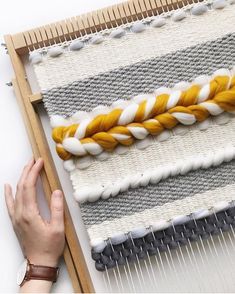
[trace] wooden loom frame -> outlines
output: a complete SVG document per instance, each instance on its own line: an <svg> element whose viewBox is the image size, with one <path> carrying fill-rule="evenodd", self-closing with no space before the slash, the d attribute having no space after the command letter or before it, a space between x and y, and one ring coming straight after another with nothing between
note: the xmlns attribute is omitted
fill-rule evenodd
<svg viewBox="0 0 235 294"><path fill-rule="evenodd" d="M130 22L167 11L179 8L187 4L192 4L194 0L135 0L118 4L107 8L83 15L47 25L17 34L5 36L6 46L11 60L15 75L12 82L23 117L31 144L34 156L44 158L44 169L41 175L44 191L48 201L53 190L61 189L60 183L52 158L39 116L34 105L42 101L41 93L32 93L26 74L23 62L23 56L32 50L68 40L74 39L80 36L105 29L115 27L123 23ZM75 292L94 292L94 288L89 273L72 220L67 204L65 202L65 226L66 244L64 252L64 257L73 286Z"/></svg>

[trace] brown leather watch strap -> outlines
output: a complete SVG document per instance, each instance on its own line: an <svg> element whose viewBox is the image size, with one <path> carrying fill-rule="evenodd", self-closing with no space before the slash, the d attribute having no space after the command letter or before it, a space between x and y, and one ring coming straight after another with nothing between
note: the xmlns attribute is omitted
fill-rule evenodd
<svg viewBox="0 0 235 294"><path fill-rule="evenodd" d="M37 265L32 264L28 263L28 269L25 278L25 280L44 280L54 282L56 282L58 276L59 270L59 268L57 267L52 267Z"/></svg>

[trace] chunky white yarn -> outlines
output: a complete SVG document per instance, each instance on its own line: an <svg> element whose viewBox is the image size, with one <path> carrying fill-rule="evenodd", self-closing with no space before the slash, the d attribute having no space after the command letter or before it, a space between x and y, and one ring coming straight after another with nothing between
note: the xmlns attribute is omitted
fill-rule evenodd
<svg viewBox="0 0 235 294"><path fill-rule="evenodd" d="M208 6L206 4L202 3L200 3L196 4L196 5L192 7L191 12L193 15L198 16L203 14L207 12L208 10Z"/></svg>
<svg viewBox="0 0 235 294"><path fill-rule="evenodd" d="M226 7L227 3L227 1L223 0L215 0L212 4L212 8L215 9L222 9Z"/></svg>
<svg viewBox="0 0 235 294"><path fill-rule="evenodd" d="M180 21L187 17L187 13L182 9L178 9L180 10L177 10L173 13L172 18L173 21Z"/></svg>
<svg viewBox="0 0 235 294"><path fill-rule="evenodd" d="M222 149L212 152L208 152L207 156L198 155L191 158L187 159L187 161L183 160L179 160L174 164L169 164L165 166L157 168L153 170L147 170L142 173L139 173L134 176L130 176L116 182L112 184L107 186L103 185L95 185L92 187L85 187L81 189L74 194L76 200L81 203L88 202L86 201L92 202L96 201L101 198L104 199L115 196L122 192L126 191L131 188L134 188L146 186L150 184L156 184L162 180L172 176L180 175L184 175L189 172L193 170L201 169L207 169L212 166L217 166L224 162L228 162L235 158L235 147L232 145L228 145Z"/></svg>
<svg viewBox="0 0 235 294"><path fill-rule="evenodd" d="M188 215L180 215L174 216L167 220L159 220L155 222L150 222L148 227L142 226L136 227L127 232L121 232L110 235L107 239L103 240L102 238L92 239L90 243L94 251L98 253L102 252L102 251L109 240L112 245L117 245L122 243L126 241L130 237L134 239L141 238L145 237L148 233L152 232L153 233L159 231L164 230L172 226L181 225L186 223L191 220L198 220L209 216L221 211L228 209L232 204L233 206L233 201L224 201L226 200L214 203L209 209L203 208L205 209L199 209L195 211Z"/></svg>
<svg viewBox="0 0 235 294"><path fill-rule="evenodd" d="M118 39L122 37L126 34L126 31L122 28L118 28L114 30L110 33L110 37L116 39Z"/></svg>
<svg viewBox="0 0 235 294"><path fill-rule="evenodd" d="M125 236L131 236L133 230L136 237L140 231L140 235L145 233L152 232L163 230L173 225L179 224L190 219L195 220L203 218L225 209L234 204L233 198L234 200L235 185L228 185L230 186L223 187L208 191L202 194L197 194L191 197L186 197L185 199L177 200L171 203L168 203L162 206L156 207L130 215L104 222L97 225L93 225L87 230L92 244L94 241L99 242L102 244L103 240L110 240L111 241L114 234L113 232L118 232L120 244ZM118 235L115 239L116 245L118 242Z"/></svg>
<svg viewBox="0 0 235 294"><path fill-rule="evenodd" d="M159 28L165 25L166 23L166 19L164 17L160 16L157 16L152 20L151 25L152 26L156 28Z"/></svg>
<svg viewBox="0 0 235 294"><path fill-rule="evenodd" d="M64 161L64 169L70 172L76 169L85 169L89 167L95 160L103 161L107 160L114 154L109 152L104 151L99 154L91 156L88 155L84 157L76 159L76 165L74 164L74 160L70 160ZM216 124L219 125L223 125L228 123L231 117L227 112L222 114L208 119L202 122L199 122L194 125L195 128L199 130L204 131L211 126ZM162 142L169 140L171 136L184 135L189 132L191 127L189 126L178 125L172 131L166 130L156 137L157 141ZM148 136L141 140L137 140L133 145L133 147L140 150L144 150L153 144L153 136ZM131 149L127 146L120 145L115 149L114 153L121 155L125 154Z"/></svg>
<svg viewBox="0 0 235 294"><path fill-rule="evenodd" d="M212 10L202 17L188 16L187 21L179 22L175 22L167 18L167 25L159 29L149 26L145 31L140 34L135 34L127 32L125 36L120 40L105 37L105 46L101 45L96 46L92 45L87 41L84 42L84 49L78 51L69 49L69 46L64 49L64 53L58 58L51 58L43 52L43 62L34 66L34 69L38 78L40 89L47 90L59 86L59 87L78 80L82 80L120 67L127 66L149 59L154 58L183 49L210 41L216 40L233 31L232 24L235 20L233 7L227 6L222 13L220 10ZM142 50L136 50L136 43L140 44L138 46ZM70 69L67 68L68 63L72 65ZM84 62L84 60L89 60L92 62ZM171 30L171 34L167 33Z"/></svg>
<svg viewBox="0 0 235 294"><path fill-rule="evenodd" d="M156 101L156 96L152 94L143 94L135 97L129 101L115 101L110 108L103 106L96 107L92 112L85 114L82 112L77 113L67 120L57 115L51 117L51 123L53 127L62 125L67 126L75 123L80 122L74 135L74 137L65 138L62 143L65 150L76 156L95 155L100 155L104 150L99 144L95 142L83 144L79 141L85 137L87 127L93 119L95 117L100 114L105 114L118 106L123 110L117 122L117 125L127 125L133 122L141 102L147 101L145 111L145 117L148 117ZM198 104L206 108L211 115L217 116L224 112L222 108L216 104L205 102L209 98L210 90L210 80L206 77L200 77L200 81L197 77L196 80L199 80L202 86L196 98ZM175 106L176 106L182 94L183 90L179 90L179 83L176 89L167 89L170 94L166 109L170 109ZM192 125L196 122L196 118L194 115L180 112L176 112L171 114L182 124L186 126ZM127 128L135 139L142 140L146 138L149 134L148 130L140 126L137 127L129 126ZM218 76L226 76L230 77L227 87L228 89L233 75L228 69L219 69L213 73L211 80ZM110 135L114 138L120 140L124 140L129 139L129 136L120 134L111 133ZM160 93L166 89L164 89L160 88L155 91ZM182 86L185 90L185 83L181 83ZM191 84L187 83L188 87L194 83L192 82ZM205 82L209 80L209 82Z"/></svg>
<svg viewBox="0 0 235 294"><path fill-rule="evenodd" d="M65 150L76 156L93 155L97 155L101 154L104 150L99 144L95 142L89 143L84 144L80 142L80 138L84 138L87 125L90 123L91 119L89 119L82 122L78 127L74 137L65 138L62 143ZM119 125L123 125L128 124L133 121L135 115L138 108L138 104L134 104L126 108L120 117L118 123ZM171 113L171 115L175 117L180 123L186 126L192 125L196 122L196 118L194 115L180 112ZM137 126L139 127L128 126L127 128L132 134L135 139L142 139L146 138L149 134L148 130L143 127ZM207 102L203 102L198 104L206 108L211 115L218 116L225 111L219 106L215 104ZM120 140L125 140L131 137L127 135L111 133L110 135L114 138ZM151 121L150 119L146 122Z"/></svg>
<svg viewBox="0 0 235 294"><path fill-rule="evenodd" d="M29 61L33 64L37 64L41 62L42 62L42 54L40 52L36 51L33 51L29 53Z"/></svg>
<svg viewBox="0 0 235 294"><path fill-rule="evenodd" d="M149 25L155 28L159 28L165 25L167 17L171 16L171 18L174 22L178 22L183 20L189 15L188 11L191 9L192 15L198 16L204 14L209 10L208 6L210 5L210 8L216 10L225 8L229 4L233 5L233 0L228 1L224 0L204 0L203 3L194 3L186 5L183 8L162 13L161 16L156 16L148 17L139 21L135 21L130 23L124 24L117 28L111 29L106 29L98 33L91 34L91 38L88 40L89 37L85 36L79 38L73 41L67 41L56 46L49 48L47 52L50 57L56 57L62 54L64 51L63 47L68 47L72 51L77 51L83 48L85 43L88 44L100 44L105 40L104 35L112 39L119 38L123 37L126 33L127 30L133 33L141 33L147 29ZM37 59L36 57L29 60L34 64L41 63L42 58L38 57ZM38 49L34 51L41 55L41 51L42 50ZM45 54L45 47L44 49L43 49Z"/></svg>
<svg viewBox="0 0 235 294"><path fill-rule="evenodd" d="M51 47L48 51L48 54L49 56L54 58L60 56L63 52L63 48L60 46L55 46Z"/></svg>

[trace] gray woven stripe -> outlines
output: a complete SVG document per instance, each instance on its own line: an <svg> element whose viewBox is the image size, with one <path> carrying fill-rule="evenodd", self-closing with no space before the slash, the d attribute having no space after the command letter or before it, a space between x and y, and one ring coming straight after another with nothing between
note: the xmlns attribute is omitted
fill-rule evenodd
<svg viewBox="0 0 235 294"><path fill-rule="evenodd" d="M176 83L183 80L190 80L201 74L210 74L221 67L230 68L235 64L235 34L230 34L211 42L208 42L203 44L157 58L140 62L130 66L124 67L84 80L74 82L66 86L54 88L48 91L43 93L43 97L44 103L49 115L57 114L65 116L69 116L79 110L89 111L99 104L108 105L119 99L128 99L133 96L145 92L150 92L163 85L171 87Z"/></svg>
<svg viewBox="0 0 235 294"><path fill-rule="evenodd" d="M106 200L102 200L92 203L87 203L80 205L83 219L86 226L88 227L92 225L101 223L107 220L110 220L143 211L157 206L161 206L165 204L176 200L181 199L221 187L226 186L235 182L235 160L228 163L224 163L218 167L210 168L206 170L200 170L193 172L191 172L184 176L173 177L161 182L158 184L127 191L121 195Z"/></svg>

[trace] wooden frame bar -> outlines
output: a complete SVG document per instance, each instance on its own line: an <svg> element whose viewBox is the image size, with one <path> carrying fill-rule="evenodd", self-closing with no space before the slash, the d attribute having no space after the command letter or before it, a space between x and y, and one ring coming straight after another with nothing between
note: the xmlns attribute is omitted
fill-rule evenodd
<svg viewBox="0 0 235 294"><path fill-rule="evenodd" d="M12 38L13 45L17 53L21 55L29 52L29 50L34 50L34 48L38 48L63 41L74 39L86 33L90 33L102 30L106 27L111 28L127 22L127 20L130 21L141 19L144 17L159 14L167 10L173 10L193 2L197 0L132 0L114 5L104 9L95 11L58 22L50 24L27 31L13 35ZM198 0L199 2L204 0Z"/></svg>
<svg viewBox="0 0 235 294"><path fill-rule="evenodd" d="M28 81L27 81L24 67L20 57L17 53L15 49L12 37L8 35L5 39L6 44L16 77L13 81L13 85L24 120L35 158L42 157L44 160L44 169L41 175L44 191L47 199L49 202L52 191L62 188L52 159L39 116L29 99L32 94ZM64 253L64 257L70 276L73 286L75 292L85 292L89 293L94 292L93 286L87 267L74 226L66 202L65 205L65 226L66 244Z"/></svg>

